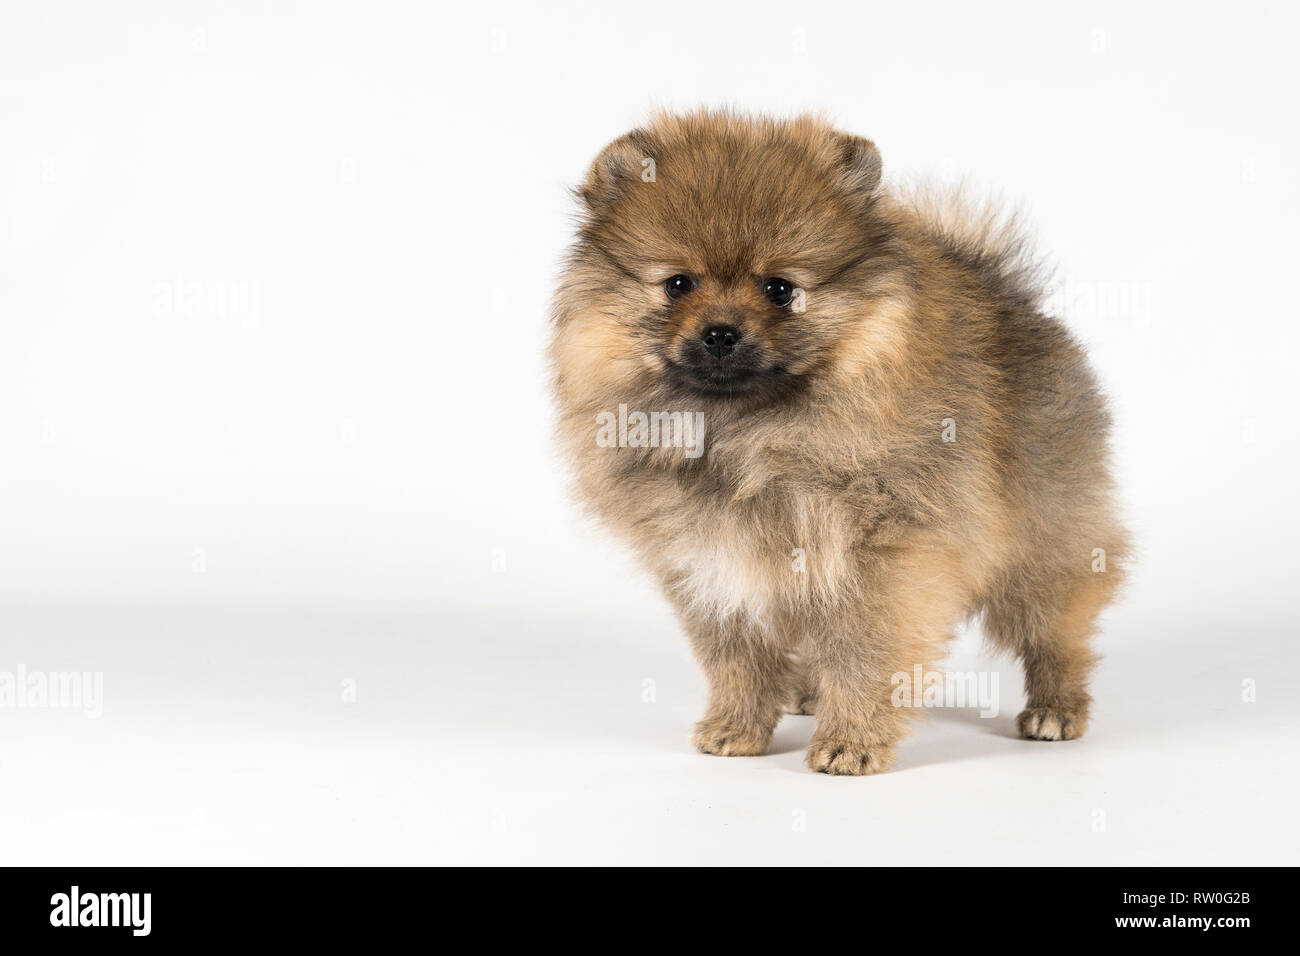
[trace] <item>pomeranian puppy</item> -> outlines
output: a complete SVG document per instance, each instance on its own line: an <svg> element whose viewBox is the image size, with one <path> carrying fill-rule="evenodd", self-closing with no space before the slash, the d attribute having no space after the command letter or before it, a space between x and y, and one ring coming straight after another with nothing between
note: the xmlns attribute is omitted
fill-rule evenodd
<svg viewBox="0 0 1300 956"><path fill-rule="evenodd" d="M550 357L562 437L581 499L636 551L672 603L709 683L709 700L692 742L704 753L728 756L764 753L783 710L817 715L806 763L815 771L856 776L887 770L911 712L891 692L900 678L939 659L957 623L980 612L989 638L1023 662L1028 699L1017 725L1024 738L1061 741L1082 735L1089 719L1090 637L1116 589L1127 537L1115 514L1108 462L1109 413L1080 346L1041 306L1042 291L1014 223L989 210L969 211L881 188L882 157L873 143L809 117L781 120L707 111L662 116L614 141L598 155L579 191L582 221L555 299Z"/></svg>

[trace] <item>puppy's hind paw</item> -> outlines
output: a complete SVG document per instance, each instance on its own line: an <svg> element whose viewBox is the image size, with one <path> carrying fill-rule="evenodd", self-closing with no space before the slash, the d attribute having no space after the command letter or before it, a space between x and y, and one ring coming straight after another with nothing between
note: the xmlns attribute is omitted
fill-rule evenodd
<svg viewBox="0 0 1300 956"><path fill-rule="evenodd" d="M733 727L718 721L706 719L697 723L692 738L692 744L703 753L721 756L753 756L763 754L768 748L772 732L762 733L749 729Z"/></svg>
<svg viewBox="0 0 1300 956"><path fill-rule="evenodd" d="M811 770L832 775L866 775L885 772L893 763L893 749L886 746L868 746L839 740L813 740L807 753L806 764Z"/></svg>
<svg viewBox="0 0 1300 956"><path fill-rule="evenodd" d="M1022 711L1017 718L1017 727L1021 736L1027 739L1052 741L1075 739L1082 736L1086 730L1088 719L1086 710L1076 710L1051 707L1031 707Z"/></svg>

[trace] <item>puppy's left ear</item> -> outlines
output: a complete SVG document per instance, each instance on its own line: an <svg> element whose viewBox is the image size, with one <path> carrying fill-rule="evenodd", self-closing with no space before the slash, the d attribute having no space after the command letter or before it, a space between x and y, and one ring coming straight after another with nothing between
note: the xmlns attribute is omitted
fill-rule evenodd
<svg viewBox="0 0 1300 956"><path fill-rule="evenodd" d="M880 182L882 174L882 156L873 141L860 136L836 132L836 146L838 153L838 160L844 176L844 181L851 191L862 196L868 196L874 193Z"/></svg>
<svg viewBox="0 0 1300 956"><path fill-rule="evenodd" d="M615 203L629 186L640 181L648 153L646 147L644 134L639 130L633 130L607 145L595 159L582 186L577 191L590 212L599 214Z"/></svg>

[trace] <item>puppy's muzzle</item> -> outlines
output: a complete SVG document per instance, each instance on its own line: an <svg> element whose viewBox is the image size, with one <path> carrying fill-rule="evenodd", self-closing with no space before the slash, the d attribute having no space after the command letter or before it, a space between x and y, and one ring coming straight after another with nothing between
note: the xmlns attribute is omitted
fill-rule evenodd
<svg viewBox="0 0 1300 956"><path fill-rule="evenodd" d="M711 325L702 332L701 339L706 351L716 359L720 360L733 353L741 337L740 330L733 325Z"/></svg>

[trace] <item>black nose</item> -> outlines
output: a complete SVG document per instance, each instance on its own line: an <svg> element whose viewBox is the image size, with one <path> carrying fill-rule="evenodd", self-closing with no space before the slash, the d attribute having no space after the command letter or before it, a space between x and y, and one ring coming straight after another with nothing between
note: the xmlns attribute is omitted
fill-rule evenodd
<svg viewBox="0 0 1300 956"><path fill-rule="evenodd" d="M714 325L705 329L702 335L702 341L707 351L716 358L720 359L732 353L740 336L739 330L733 326L727 325Z"/></svg>

